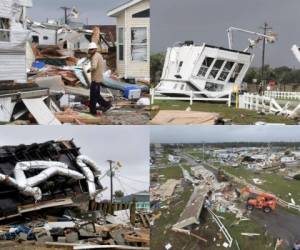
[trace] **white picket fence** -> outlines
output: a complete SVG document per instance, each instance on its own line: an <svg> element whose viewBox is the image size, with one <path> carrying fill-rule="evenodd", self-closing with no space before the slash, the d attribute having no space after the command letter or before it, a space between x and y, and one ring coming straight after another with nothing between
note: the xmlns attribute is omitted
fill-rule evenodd
<svg viewBox="0 0 300 250"><path fill-rule="evenodd" d="M207 94L205 92L197 91L159 91L154 89L150 89L151 100L151 104L154 104L155 100L180 100L189 101L191 106L192 105L194 101L208 101L219 102L223 102L227 103L230 108L231 105L231 93L228 93L228 97L222 98L215 98L199 97L199 95L203 94L203 95Z"/></svg>
<svg viewBox="0 0 300 250"><path fill-rule="evenodd" d="M259 111L271 113L282 113L286 110L283 108L278 104L274 98L265 96L261 96L256 94L244 93L245 94L239 96L239 108L242 109L254 110Z"/></svg>
<svg viewBox="0 0 300 250"><path fill-rule="evenodd" d="M223 224L217 215L209 208L207 208L207 209L219 227L221 232L222 232L228 242L229 246L230 247L231 247L233 242L233 239L227 229Z"/></svg>
<svg viewBox="0 0 300 250"><path fill-rule="evenodd" d="M300 92L293 92L277 91L265 91L264 94L265 97L268 97L277 99L294 100L300 100Z"/></svg>

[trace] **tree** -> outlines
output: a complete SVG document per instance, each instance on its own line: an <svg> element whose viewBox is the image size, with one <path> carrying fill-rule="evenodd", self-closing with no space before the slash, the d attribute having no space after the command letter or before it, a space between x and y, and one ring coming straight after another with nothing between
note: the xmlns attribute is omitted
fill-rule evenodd
<svg viewBox="0 0 300 250"><path fill-rule="evenodd" d="M155 54L152 54L150 60L150 66L151 82L155 85L159 82L163 69L165 57L165 53L159 53Z"/></svg>
<svg viewBox="0 0 300 250"><path fill-rule="evenodd" d="M121 198L124 197L124 192L120 190L116 190L114 195L116 199L117 198Z"/></svg>

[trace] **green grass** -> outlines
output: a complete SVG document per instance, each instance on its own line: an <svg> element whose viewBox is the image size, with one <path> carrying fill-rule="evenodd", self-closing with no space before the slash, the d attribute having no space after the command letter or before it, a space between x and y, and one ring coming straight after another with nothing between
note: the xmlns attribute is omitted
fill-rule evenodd
<svg viewBox="0 0 300 250"><path fill-rule="evenodd" d="M151 170L152 172L157 173L160 175L164 175L165 179L178 179L182 178L182 171L180 167L179 166L175 166L173 167L168 167L164 168L156 169Z"/></svg>
<svg viewBox="0 0 300 250"><path fill-rule="evenodd" d="M289 203L291 197L287 194L292 193L292 198L295 200L296 204L300 204L300 181L294 180L287 180L278 174L274 173L256 173L243 167L236 168L228 167L224 167L224 170L229 173L238 177L242 177L250 183L254 185L253 178L258 178L265 181L262 185L256 185L266 191L271 192L277 196L277 197L281 198Z"/></svg>
<svg viewBox="0 0 300 250"><path fill-rule="evenodd" d="M225 119L230 119L235 124L240 124L244 125L251 124L255 124L255 122L259 121L271 123L279 123L292 124L296 124L296 122L281 116L271 115L262 115L257 113L256 111L240 109L236 109L233 107L229 107L223 103L222 104L214 103L195 102L191 107L193 112L194 111L213 112L218 113ZM154 105L159 105L161 110L185 110L189 106L189 102L181 101L163 101L157 100ZM154 117L158 112L152 112L150 117Z"/></svg>

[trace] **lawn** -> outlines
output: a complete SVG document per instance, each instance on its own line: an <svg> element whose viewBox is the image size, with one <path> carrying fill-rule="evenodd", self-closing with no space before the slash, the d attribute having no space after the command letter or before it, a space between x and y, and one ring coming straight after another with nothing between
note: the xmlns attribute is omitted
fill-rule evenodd
<svg viewBox="0 0 300 250"><path fill-rule="evenodd" d="M250 183L254 185L253 178L258 178L265 181L263 184L257 186L266 191L270 192L274 194L278 197L288 202L290 202L291 197L295 200L296 204L300 204L300 181L294 180L286 180L281 176L275 173L256 173L243 167L236 168L228 167L224 167L224 170L229 173L238 177L242 177ZM287 193L291 193L293 195L290 197Z"/></svg>
<svg viewBox="0 0 300 250"><path fill-rule="evenodd" d="M292 124L296 124L296 122L292 120L285 118L281 116L269 115L262 115L257 113L256 111L240 109L236 109L233 107L228 107L226 104L222 103L195 102L191 107L192 111L196 111L211 112L219 113L224 119L230 119L235 124L247 125L254 124L259 121L271 123L279 123ZM160 110L184 110L189 106L189 102L183 101L164 101L156 100L155 105L160 105ZM151 113L152 119L157 113L157 111Z"/></svg>
<svg viewBox="0 0 300 250"><path fill-rule="evenodd" d="M153 240L151 242L151 249L165 249L165 245L169 243L171 244L173 250L192 250L205 249L207 250L226 249L222 247L217 247L217 244L223 244L225 241L224 236L219 232L219 228L208 213L204 210L201 216L200 225L194 232L208 241L206 244L203 242L198 240L193 237L178 233L173 232L171 228L177 221L186 204L189 199L193 189L191 185L185 184L182 192L175 194L169 204L167 209L161 209L161 214L160 218L156 220L154 225L151 230L151 236ZM265 231L263 227L251 220L239 222L239 225L234 225L236 221L235 215L228 213L223 213L219 216L225 217L222 221L232 237L238 241L240 249L245 250L252 250L255 245L255 250L274 249L275 241L270 235L265 235ZM182 178L182 172L179 166L152 170L160 175L164 175L166 179L172 178L177 179ZM242 236L240 232L255 233L259 233L259 236L252 237ZM230 249L238 250L235 241ZM240 176L247 175L246 171L241 173L234 173ZM182 165L185 169L190 170L190 166L186 165ZM284 248L280 248L277 250L285 250Z"/></svg>

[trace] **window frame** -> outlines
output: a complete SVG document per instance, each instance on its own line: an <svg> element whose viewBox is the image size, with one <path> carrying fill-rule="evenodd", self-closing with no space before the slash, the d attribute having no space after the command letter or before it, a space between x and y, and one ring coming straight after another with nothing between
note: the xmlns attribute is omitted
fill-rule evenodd
<svg viewBox="0 0 300 250"><path fill-rule="evenodd" d="M147 63L149 61L148 43L148 28L145 26L141 27L131 27L130 30L130 51L131 61L134 62ZM132 36L132 31L138 29L143 29L145 30L146 40L144 43L133 43ZM134 59L133 56L133 48L134 46L138 46L145 47L146 53L146 60L142 60Z"/></svg>
<svg viewBox="0 0 300 250"><path fill-rule="evenodd" d="M4 32L3 33L7 32L8 34L8 40L4 40L0 39L0 42L4 42L6 43L11 42L11 19L6 17L0 16L0 20L3 19L9 20L8 21L8 27L9 25L8 29L4 29L0 28L0 33Z"/></svg>
<svg viewBox="0 0 300 250"><path fill-rule="evenodd" d="M122 63L125 59L124 53L125 51L124 45L125 31L124 27L118 27L118 61L122 61ZM121 38L120 34L122 34L122 42L120 42L120 38ZM121 47L122 45L122 49L121 51ZM122 29L122 33L121 31ZM121 52L122 50L122 54Z"/></svg>

